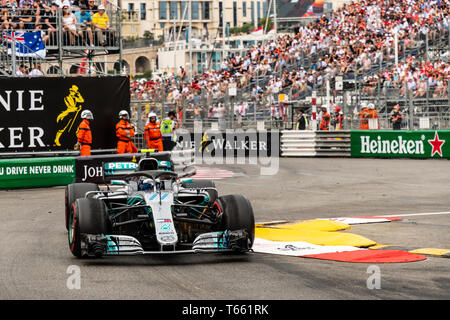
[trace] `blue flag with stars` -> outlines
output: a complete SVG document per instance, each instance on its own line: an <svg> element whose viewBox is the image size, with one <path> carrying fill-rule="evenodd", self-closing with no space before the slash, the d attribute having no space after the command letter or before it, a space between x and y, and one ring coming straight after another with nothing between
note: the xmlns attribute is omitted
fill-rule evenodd
<svg viewBox="0 0 450 320"><path fill-rule="evenodd" d="M11 46L13 42L15 42L16 52L16 56L21 57L46 58L46 50L44 42L42 39L41 31L35 31L37 32L10 33L3 37L6 38L9 44L8 53L12 54Z"/></svg>

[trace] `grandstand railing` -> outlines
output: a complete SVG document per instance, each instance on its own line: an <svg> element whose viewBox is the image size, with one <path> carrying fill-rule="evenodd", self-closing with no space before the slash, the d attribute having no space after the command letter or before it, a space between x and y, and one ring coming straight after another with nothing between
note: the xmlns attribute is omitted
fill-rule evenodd
<svg viewBox="0 0 450 320"><path fill-rule="evenodd" d="M46 65L46 75L52 74L63 75L63 67L63 63L76 67L85 67L87 71L80 74L91 75L94 68L97 75L109 75L105 68L87 67L88 61L92 62L95 57L113 54L121 54L122 47L121 30L121 9L107 1L105 13L109 18L109 30L100 30L91 25L81 25L78 20L73 26L74 32L69 31L64 22L61 9L56 9L46 13L37 9L31 9L26 12L22 11L12 12L3 10L2 22L0 21L2 36L0 43L0 73L4 76L17 76L15 71L19 70L22 64L25 68L31 68L34 64ZM46 58L34 57L23 58L13 55L14 50L8 50L12 43L6 38L11 38L13 31L15 36L31 31L40 31L45 45L46 53ZM72 5L72 15L81 9ZM18 20L32 18L31 22L22 22ZM120 67L115 67L117 74L122 71ZM72 72L75 76L81 73ZM72 73L64 73L66 76ZM19 38L14 41L21 41Z"/></svg>

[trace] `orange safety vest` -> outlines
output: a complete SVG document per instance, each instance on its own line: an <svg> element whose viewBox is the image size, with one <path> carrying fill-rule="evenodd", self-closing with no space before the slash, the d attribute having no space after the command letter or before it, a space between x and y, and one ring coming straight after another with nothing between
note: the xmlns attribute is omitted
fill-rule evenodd
<svg viewBox="0 0 450 320"><path fill-rule="evenodd" d="M77 140L80 144L81 145L80 150L80 155L83 156L87 156L91 155L92 133L90 128L90 124L88 119L83 119L78 128L77 133Z"/></svg>
<svg viewBox="0 0 450 320"><path fill-rule="evenodd" d="M369 109L368 108L364 108L358 115L360 116L360 129L368 129L368 122L367 117L369 113Z"/></svg>
<svg viewBox="0 0 450 320"><path fill-rule="evenodd" d="M131 142L131 137L133 137L135 133L133 126L127 121L123 120L120 120L116 125L116 135L118 139L117 148L117 153L121 154L126 153L135 153L138 151L136 147L132 141ZM130 137L127 137L127 131L128 129L130 133Z"/></svg>
<svg viewBox="0 0 450 320"><path fill-rule="evenodd" d="M377 110L373 109L374 110L369 110L367 115L366 118L370 119L374 119L378 118L378 115Z"/></svg>
<svg viewBox="0 0 450 320"><path fill-rule="evenodd" d="M159 152L163 151L162 134L160 128L160 124L157 122L153 123L149 122L145 127L144 131L144 135L147 142L148 147L151 149L158 149Z"/></svg>
<svg viewBox="0 0 450 320"><path fill-rule="evenodd" d="M329 113L327 112L325 112L322 116L322 118L320 124L320 130L329 130L329 126L331 118Z"/></svg>
<svg viewBox="0 0 450 320"><path fill-rule="evenodd" d="M119 141L128 142L130 141L131 137L135 136L134 135L134 128L128 121L124 120L120 120L116 125L116 135L119 140ZM130 132L130 137L127 137L127 133L126 130L129 130Z"/></svg>

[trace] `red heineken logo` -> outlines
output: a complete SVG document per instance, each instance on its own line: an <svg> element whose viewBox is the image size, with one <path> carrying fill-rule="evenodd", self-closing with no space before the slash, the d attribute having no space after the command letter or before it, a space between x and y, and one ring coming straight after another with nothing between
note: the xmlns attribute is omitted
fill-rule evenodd
<svg viewBox="0 0 450 320"><path fill-rule="evenodd" d="M435 135L433 140L428 140L428 142L433 148L431 153L431 157L433 157L435 153L438 153L442 158L442 146L445 142L445 140L439 140L439 136L437 131L435 131Z"/></svg>

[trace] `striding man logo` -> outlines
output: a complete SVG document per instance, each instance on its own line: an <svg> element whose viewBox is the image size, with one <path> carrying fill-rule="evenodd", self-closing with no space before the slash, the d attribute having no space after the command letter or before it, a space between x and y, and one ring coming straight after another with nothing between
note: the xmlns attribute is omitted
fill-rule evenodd
<svg viewBox="0 0 450 320"><path fill-rule="evenodd" d="M76 85L72 85L72 86L69 90L69 94L64 99L66 109L59 113L56 120L58 129L54 141L54 146L61 146L60 138L64 135L70 133L83 107L84 99L79 91L79 89Z"/></svg>

